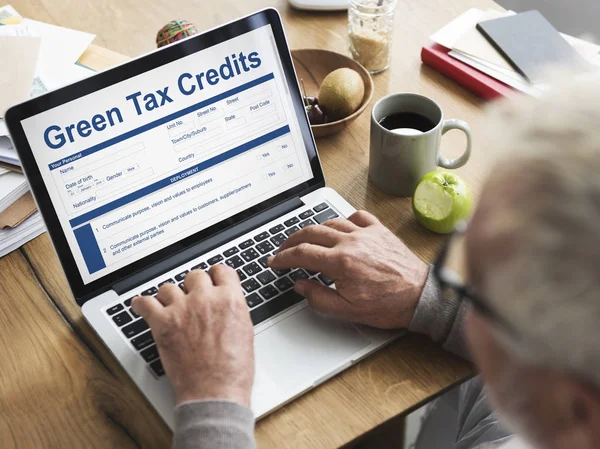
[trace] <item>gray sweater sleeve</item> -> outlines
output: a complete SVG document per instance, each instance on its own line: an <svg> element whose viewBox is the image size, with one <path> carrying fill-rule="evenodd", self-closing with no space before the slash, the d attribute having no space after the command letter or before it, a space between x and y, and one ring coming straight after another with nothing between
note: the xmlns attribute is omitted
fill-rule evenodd
<svg viewBox="0 0 600 449"><path fill-rule="evenodd" d="M173 449L255 449L254 430L255 419L251 410L234 402L210 400L190 402L179 405L175 408L175 428L173 442Z"/></svg>
<svg viewBox="0 0 600 449"><path fill-rule="evenodd" d="M427 335L436 342L441 343L445 349L465 359L469 358L463 335L463 327L464 317L470 305L455 298L444 298L441 290L430 268L429 274L414 315L409 327L410 331Z"/></svg>

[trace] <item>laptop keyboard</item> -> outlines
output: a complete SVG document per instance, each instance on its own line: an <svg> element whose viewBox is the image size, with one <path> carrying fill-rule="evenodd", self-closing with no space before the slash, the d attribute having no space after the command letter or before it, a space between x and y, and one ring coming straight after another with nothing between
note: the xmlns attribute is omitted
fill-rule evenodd
<svg viewBox="0 0 600 449"><path fill-rule="evenodd" d="M197 269L208 270L212 265L223 263L235 269L240 279L253 324L257 325L305 299L293 290L294 282L300 279L314 279L329 287L333 282L320 273L299 269L275 270L267 267L267 260L291 234L307 226L321 223L339 216L325 202L314 207L304 210L297 215L273 226L236 245L223 245L226 249L200 263L196 262L188 269L182 269L172 278L165 279L139 293L142 297L156 295L159 287L167 283L175 284L184 290L184 280L189 271ZM159 378L165 374L155 343L147 323L131 309L132 297L109 307L104 311L149 366L153 373Z"/></svg>

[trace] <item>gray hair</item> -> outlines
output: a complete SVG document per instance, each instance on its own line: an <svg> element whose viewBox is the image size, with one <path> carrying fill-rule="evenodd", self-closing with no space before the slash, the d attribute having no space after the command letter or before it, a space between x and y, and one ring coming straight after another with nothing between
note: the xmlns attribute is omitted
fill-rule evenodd
<svg viewBox="0 0 600 449"><path fill-rule="evenodd" d="M491 126L481 151L492 149L501 156L484 188L481 207L490 211L495 201L501 203L493 217L484 221L485 227L480 236L496 242L498 251L505 254L489 273L485 273L484 292L491 306L515 328L517 336L497 330L501 340L518 356L533 363L566 370L590 381L600 388L600 79L589 80L560 87L538 100L528 98L496 105L490 115Z"/></svg>

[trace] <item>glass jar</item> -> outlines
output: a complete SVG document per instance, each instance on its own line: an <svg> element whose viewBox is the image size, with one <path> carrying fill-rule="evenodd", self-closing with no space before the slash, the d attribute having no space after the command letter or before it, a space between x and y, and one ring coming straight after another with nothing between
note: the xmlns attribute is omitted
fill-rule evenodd
<svg viewBox="0 0 600 449"><path fill-rule="evenodd" d="M388 68L390 63L394 13L397 0L349 0L348 17L348 26L349 46L352 57L371 73L378 73Z"/></svg>

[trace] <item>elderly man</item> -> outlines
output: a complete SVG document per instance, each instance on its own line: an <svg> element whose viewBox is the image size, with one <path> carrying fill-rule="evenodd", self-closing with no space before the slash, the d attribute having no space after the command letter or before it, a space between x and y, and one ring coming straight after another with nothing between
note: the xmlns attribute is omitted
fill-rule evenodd
<svg viewBox="0 0 600 449"><path fill-rule="evenodd" d="M497 132L489 134L488 145L497 153L510 148L485 185L480 202L464 238L460 232L453 235L434 268L429 268L372 215L359 211L347 220L334 220L293 233L270 263L273 268L301 267L321 272L335 281L336 291L310 281L298 281L295 287L315 309L340 318L383 328L403 328L428 335L447 349L466 357L465 340L497 409L517 436L511 436L487 405L486 394L477 380L465 384L455 396L456 432L433 448L535 447L541 449L590 449L600 447L600 268L600 84L588 82L542 100L530 100L504 107L493 117ZM221 265L208 272L192 272L186 279L187 294L172 286L163 286L156 297L137 298L132 307L148 321L157 342L163 363L177 394L175 448L254 448L253 417L248 407L253 381L253 329L235 272ZM462 258L466 270L459 270Z"/></svg>

